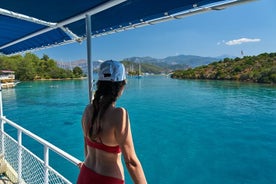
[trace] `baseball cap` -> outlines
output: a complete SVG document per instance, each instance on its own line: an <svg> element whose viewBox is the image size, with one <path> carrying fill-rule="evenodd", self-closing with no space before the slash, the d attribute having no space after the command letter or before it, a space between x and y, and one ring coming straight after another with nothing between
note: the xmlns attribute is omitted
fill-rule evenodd
<svg viewBox="0 0 276 184"><path fill-rule="evenodd" d="M100 70L98 74L98 80L101 81L110 81L117 82L122 81L126 79L125 70L125 68L123 64L117 61L109 60L105 61L100 65Z"/></svg>

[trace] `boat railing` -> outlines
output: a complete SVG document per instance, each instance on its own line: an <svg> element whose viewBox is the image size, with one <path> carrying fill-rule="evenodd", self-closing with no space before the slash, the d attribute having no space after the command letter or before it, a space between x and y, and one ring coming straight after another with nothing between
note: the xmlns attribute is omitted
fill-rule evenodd
<svg viewBox="0 0 276 184"><path fill-rule="evenodd" d="M4 164L6 169L5 171L8 176L12 181L14 183L42 183L46 184L51 183L62 183L71 184L71 182L58 172L49 165L49 149L59 155L68 162L68 161L77 167L80 162L81 161L74 157L57 147L47 141L15 123L8 119L4 116L1 116L1 126L0 139L1 145L0 150L1 166ZM22 134L34 140L43 146L43 159L40 158L28 149L22 144ZM5 130L5 124L8 124L12 127L17 131L17 137L15 133L14 138L8 134ZM0 166L0 171L2 169Z"/></svg>

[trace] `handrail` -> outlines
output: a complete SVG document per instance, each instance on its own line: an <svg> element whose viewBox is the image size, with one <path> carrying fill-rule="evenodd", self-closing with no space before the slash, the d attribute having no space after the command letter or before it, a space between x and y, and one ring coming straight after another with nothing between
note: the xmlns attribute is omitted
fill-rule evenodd
<svg viewBox="0 0 276 184"><path fill-rule="evenodd" d="M77 166L77 165L82 162L78 159L69 154L52 144L42 138L38 136L26 129L20 126L3 116L0 118L6 123L7 123L18 130L26 135L27 135L40 143L45 146L49 148L53 151L66 159L72 163Z"/></svg>

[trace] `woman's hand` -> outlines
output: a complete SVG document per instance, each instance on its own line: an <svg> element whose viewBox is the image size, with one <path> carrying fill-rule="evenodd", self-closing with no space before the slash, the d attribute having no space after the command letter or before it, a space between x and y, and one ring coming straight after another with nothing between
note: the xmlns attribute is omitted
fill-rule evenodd
<svg viewBox="0 0 276 184"><path fill-rule="evenodd" d="M78 169L81 169L83 165L83 162L81 162L76 165L80 168Z"/></svg>

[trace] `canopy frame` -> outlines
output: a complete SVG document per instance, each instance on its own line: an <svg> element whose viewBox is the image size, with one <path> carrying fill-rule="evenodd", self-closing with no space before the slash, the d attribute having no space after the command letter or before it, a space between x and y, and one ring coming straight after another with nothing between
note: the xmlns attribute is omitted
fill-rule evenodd
<svg viewBox="0 0 276 184"><path fill-rule="evenodd" d="M9 11L2 9L1 8L1 13L14 17L32 22L37 23L44 25L45 25L49 26L45 28L36 32L14 41L4 45L0 47L0 49L2 49L21 42L36 36L50 31L59 28L61 28L66 25L80 20L86 17L86 15L90 15L89 16L93 15L110 8L119 4L126 1L127 0L112 0L114 1L109 1L103 4L88 11L73 17L61 22L57 23L50 23L31 17L25 15L19 14ZM74 33L73 35L75 38L76 36L75 41L79 42L83 40L83 38L79 38ZM63 30L67 30L64 32L71 34L73 33L68 29L63 28Z"/></svg>

